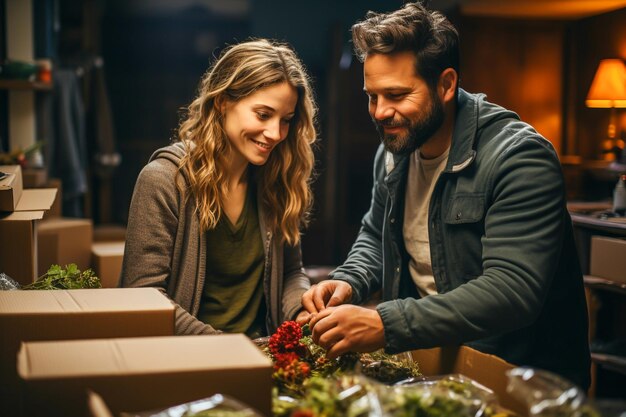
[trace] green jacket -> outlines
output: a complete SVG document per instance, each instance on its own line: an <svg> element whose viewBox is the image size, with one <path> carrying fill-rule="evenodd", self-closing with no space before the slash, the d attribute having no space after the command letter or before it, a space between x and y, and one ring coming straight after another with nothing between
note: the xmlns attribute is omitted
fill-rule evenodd
<svg viewBox="0 0 626 417"><path fill-rule="evenodd" d="M206 233L201 231L194 199L187 194L187 182L183 175L177 175L180 158L185 154L184 146L179 142L155 152L138 177L130 207L121 277L121 287L156 287L173 300L176 306L175 334L211 334L217 332L213 327L197 319L205 278L206 251L212 249L206 245ZM309 278L303 273L300 245L292 246L283 244L266 228L262 205L259 201L259 224L265 252L264 289L267 310L267 330L271 335L283 321L293 319L301 308L301 296L310 287Z"/></svg>
<svg viewBox="0 0 626 417"><path fill-rule="evenodd" d="M332 273L333 278L347 281L353 288L353 303L360 303L377 290L382 289L383 302L377 306L385 331L386 351L393 353L414 349L457 344L466 344L481 351L496 355L514 364L537 367L559 373L586 389L590 383L587 312L582 278L565 199L564 183L558 158L550 143L512 112L486 101L483 95L472 95L460 89L455 127L448 162L434 189L428 214L431 258L438 294L420 298L411 280L402 234L408 156L394 156L380 148L376 156L371 207L362 220L362 227L346 262Z"/></svg>

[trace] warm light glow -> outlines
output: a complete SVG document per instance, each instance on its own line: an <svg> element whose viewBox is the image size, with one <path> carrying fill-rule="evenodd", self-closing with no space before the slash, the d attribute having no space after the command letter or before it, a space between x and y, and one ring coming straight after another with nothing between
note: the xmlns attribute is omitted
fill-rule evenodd
<svg viewBox="0 0 626 417"><path fill-rule="evenodd" d="M586 103L586 107L597 108L610 108L614 107L621 108L626 108L626 66L621 59L605 59L600 62L587 96Z"/></svg>

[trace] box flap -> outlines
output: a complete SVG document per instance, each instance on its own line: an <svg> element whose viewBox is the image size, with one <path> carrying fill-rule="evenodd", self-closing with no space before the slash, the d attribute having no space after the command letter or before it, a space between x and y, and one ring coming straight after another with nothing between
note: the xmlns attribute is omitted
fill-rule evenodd
<svg viewBox="0 0 626 417"><path fill-rule="evenodd" d="M88 389L88 406L91 417L114 417L113 415L100 395Z"/></svg>
<svg viewBox="0 0 626 417"><path fill-rule="evenodd" d="M130 312L134 311L143 312L161 310L173 310L174 306L168 299L155 288L108 288L100 289L62 290L0 291L0 319L4 316L31 314L47 314L81 312L90 312L94 313L119 311Z"/></svg>
<svg viewBox="0 0 626 417"><path fill-rule="evenodd" d="M42 210L38 210L34 211L18 211L10 213L0 213L0 221L22 221L39 220L43 218L45 212Z"/></svg>
<svg viewBox="0 0 626 417"><path fill-rule="evenodd" d="M17 204L15 211L49 210L53 203L56 197L57 190L53 188L47 188L45 189L28 189L23 191L22 195Z"/></svg>

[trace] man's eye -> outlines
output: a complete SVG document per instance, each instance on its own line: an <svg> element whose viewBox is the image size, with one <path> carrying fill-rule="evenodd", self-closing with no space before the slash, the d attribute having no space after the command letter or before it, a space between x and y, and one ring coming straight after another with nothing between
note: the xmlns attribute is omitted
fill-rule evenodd
<svg viewBox="0 0 626 417"><path fill-rule="evenodd" d="M369 101L375 103L377 100L377 96L375 95L368 95Z"/></svg>
<svg viewBox="0 0 626 417"><path fill-rule="evenodd" d="M392 94L388 94L388 98L392 100L397 100L402 98L407 94L405 93L390 93Z"/></svg>

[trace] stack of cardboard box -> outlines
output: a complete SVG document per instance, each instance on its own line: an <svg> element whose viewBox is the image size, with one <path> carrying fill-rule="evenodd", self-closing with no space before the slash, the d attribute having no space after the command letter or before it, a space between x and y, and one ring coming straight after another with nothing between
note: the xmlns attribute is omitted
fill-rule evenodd
<svg viewBox="0 0 626 417"><path fill-rule="evenodd" d="M29 283L38 278L37 250L38 226L46 211L50 209L55 199L57 189L46 189L24 190L21 167L17 164L7 166L0 166L0 172L6 173L5 177L0 180L0 248L0 270L23 285Z"/></svg>

